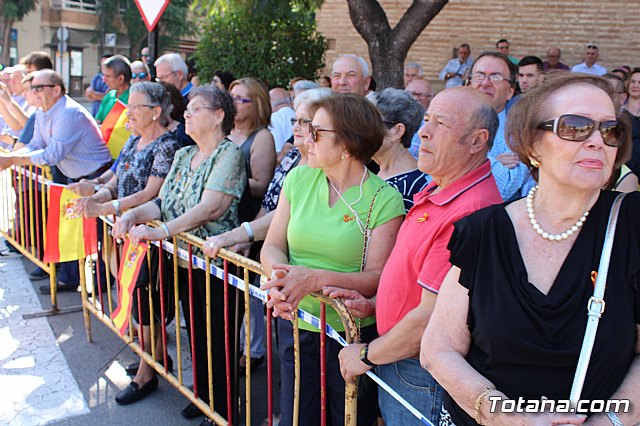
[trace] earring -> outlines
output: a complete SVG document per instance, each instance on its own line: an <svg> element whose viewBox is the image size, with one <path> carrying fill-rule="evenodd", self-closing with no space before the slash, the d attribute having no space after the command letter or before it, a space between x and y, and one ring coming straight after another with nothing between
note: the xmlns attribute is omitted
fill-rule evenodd
<svg viewBox="0 0 640 426"><path fill-rule="evenodd" d="M344 160L346 157L344 153L342 153L341 158L341 160Z"/></svg>
<svg viewBox="0 0 640 426"><path fill-rule="evenodd" d="M541 164L540 162L535 159L531 158L529 160L531 165L535 168L539 168Z"/></svg>
<svg viewBox="0 0 640 426"><path fill-rule="evenodd" d="M153 122L154 121L158 118L154 116L152 118Z"/></svg>

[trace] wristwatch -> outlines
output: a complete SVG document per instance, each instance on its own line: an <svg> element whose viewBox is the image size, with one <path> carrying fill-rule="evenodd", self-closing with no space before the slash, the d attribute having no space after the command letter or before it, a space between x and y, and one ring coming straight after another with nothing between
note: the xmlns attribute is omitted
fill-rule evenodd
<svg viewBox="0 0 640 426"><path fill-rule="evenodd" d="M369 349L367 344L366 344L361 348L360 353L360 360L367 365L371 367L377 367L377 364L376 364L372 362L368 359L368 349Z"/></svg>

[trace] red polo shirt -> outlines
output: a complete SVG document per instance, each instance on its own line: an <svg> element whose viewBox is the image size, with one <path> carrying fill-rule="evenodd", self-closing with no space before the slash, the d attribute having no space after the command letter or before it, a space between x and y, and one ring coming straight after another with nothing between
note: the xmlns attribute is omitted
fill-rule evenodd
<svg viewBox="0 0 640 426"><path fill-rule="evenodd" d="M379 334L383 335L397 324L406 314L417 306L421 299L422 288L437 294L445 276L451 267L447 246L453 231L453 223L475 211L487 206L503 202L491 172L490 162L486 160L484 164L463 176L438 193L431 194L438 187L434 181L422 191L414 196L414 207L410 210L399 231L395 245L381 275L376 300L376 320Z"/></svg>

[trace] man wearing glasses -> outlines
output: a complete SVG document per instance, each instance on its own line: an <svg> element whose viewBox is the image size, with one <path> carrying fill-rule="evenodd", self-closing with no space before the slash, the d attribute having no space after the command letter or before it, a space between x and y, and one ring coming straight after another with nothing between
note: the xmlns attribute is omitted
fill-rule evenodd
<svg viewBox="0 0 640 426"><path fill-rule="evenodd" d="M525 165L520 162L517 157L507 146L504 135L507 119L505 107L514 94L517 74L517 68L506 55L498 52L484 52L476 60L471 69L470 86L485 94L498 114L499 126L493 145L490 150L488 156L491 163L492 172L501 195L504 201L510 201L520 197L522 187L530 180L530 174Z"/></svg>
<svg viewBox="0 0 640 426"><path fill-rule="evenodd" d="M571 69L572 72L577 72L589 74L599 76L601 76L607 73L607 69L599 64L597 62L599 55L598 46L591 44L587 46L585 54L585 61L582 63L573 66Z"/></svg>
<svg viewBox="0 0 640 426"><path fill-rule="evenodd" d="M189 97L188 96L193 86L188 80L188 66L179 54L175 53L169 53L159 57L155 62L154 65L156 69L156 81L162 81L174 85L181 93L185 107L189 101Z"/></svg>
<svg viewBox="0 0 640 426"><path fill-rule="evenodd" d="M30 143L0 157L0 171L14 165L57 166L52 170L54 182L64 184L76 182L82 179L91 179L101 174L108 169L111 163L111 155L103 140L97 123L85 108L68 96L62 78L53 70L47 69L36 72L31 82L31 90L37 106L42 109L36 112L34 134ZM78 264L74 261L60 264L58 291L76 291L79 284ZM48 294L50 285L40 287L41 293Z"/></svg>

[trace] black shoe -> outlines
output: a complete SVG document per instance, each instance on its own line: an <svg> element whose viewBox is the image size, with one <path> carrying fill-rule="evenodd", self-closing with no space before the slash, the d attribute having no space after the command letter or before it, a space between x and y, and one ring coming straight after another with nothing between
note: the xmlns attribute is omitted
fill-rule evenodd
<svg viewBox="0 0 640 426"><path fill-rule="evenodd" d="M115 399L118 404L123 405L134 403L142 399L148 395L156 391L158 386L158 380L155 375L148 383L141 387L137 384L135 382L131 382L127 387L117 394Z"/></svg>
<svg viewBox="0 0 640 426"><path fill-rule="evenodd" d="M141 362L134 362L136 363L129 364L125 369L126 373L130 376L135 376L137 373L140 363ZM172 373L173 371L173 363L172 359L169 355L168 358L168 371ZM164 366L164 360L162 359L158 361L160 364Z"/></svg>
<svg viewBox="0 0 640 426"><path fill-rule="evenodd" d="M201 416L204 415L196 405L192 403L189 404L189 405L184 408L181 412L181 414L184 418L189 419L193 419Z"/></svg>
<svg viewBox="0 0 640 426"><path fill-rule="evenodd" d="M31 280L39 280L49 278L49 274L45 271L39 267L38 267L33 271L27 274Z"/></svg>
<svg viewBox="0 0 640 426"><path fill-rule="evenodd" d="M74 285L63 283L65 282L58 281L57 286L57 291L58 293L67 292L77 292L78 286L79 285ZM49 295L50 293L50 285L44 285L39 287L39 292L44 295Z"/></svg>
<svg viewBox="0 0 640 426"><path fill-rule="evenodd" d="M250 358L250 368L251 372L252 372L261 365L264 361L264 355L263 357L257 358ZM239 364L242 364L244 358L244 363L245 365L239 365L238 370L239 368L239 375L242 376L246 374L246 356L244 354L240 359Z"/></svg>
<svg viewBox="0 0 640 426"><path fill-rule="evenodd" d="M205 418L200 424L199 426L204 426L215 425L216 423L212 420L208 418Z"/></svg>

